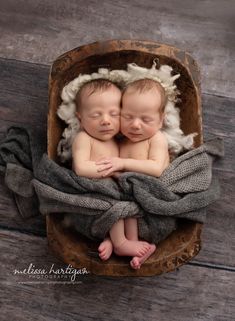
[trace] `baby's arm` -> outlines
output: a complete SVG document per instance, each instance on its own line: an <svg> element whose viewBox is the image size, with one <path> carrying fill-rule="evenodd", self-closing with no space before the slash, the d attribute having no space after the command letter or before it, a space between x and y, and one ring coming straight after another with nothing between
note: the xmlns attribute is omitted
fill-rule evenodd
<svg viewBox="0 0 235 321"><path fill-rule="evenodd" d="M137 172L156 177L159 177L169 164L169 160L168 145L167 140L164 134L159 131L158 133L153 136L150 140L149 155L147 160L124 159L124 171L132 171Z"/></svg>
<svg viewBox="0 0 235 321"><path fill-rule="evenodd" d="M86 133L82 131L77 134L77 135L74 140L72 147L73 169L76 174L80 176L83 176L89 178L103 178L102 173L98 172L97 170L98 168L94 161L90 161L91 155L91 137Z"/></svg>
<svg viewBox="0 0 235 321"><path fill-rule="evenodd" d="M130 171L137 172L156 177L159 177L169 164L169 160L168 145L167 140L164 134L159 131L158 133L153 136L150 140L149 154L149 158L146 160L139 160L128 158L111 158L107 160L104 166L108 167L111 163L113 165L109 170L107 167L105 172L103 172L103 177L110 174L115 171ZM97 161L96 165L101 165L101 163ZM101 169L104 170L104 168Z"/></svg>

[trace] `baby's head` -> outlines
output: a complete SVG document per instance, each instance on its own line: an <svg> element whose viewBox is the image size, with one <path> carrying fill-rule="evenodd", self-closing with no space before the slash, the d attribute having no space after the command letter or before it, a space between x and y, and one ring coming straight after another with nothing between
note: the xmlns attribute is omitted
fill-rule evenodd
<svg viewBox="0 0 235 321"><path fill-rule="evenodd" d="M164 116L164 111L167 100L167 97L164 89L160 83L154 80L150 79L140 79L129 84L124 90L122 98L121 123L121 132L128 138L132 141L135 142L141 141L150 138L157 133L158 130L162 128Z"/></svg>
<svg viewBox="0 0 235 321"><path fill-rule="evenodd" d="M77 109L76 114L80 122L82 128L91 136L100 140L105 141L109 140L119 132L120 128L120 115L121 95L121 91L115 84L108 80L104 79L96 79L84 84L77 94L75 100Z"/></svg>

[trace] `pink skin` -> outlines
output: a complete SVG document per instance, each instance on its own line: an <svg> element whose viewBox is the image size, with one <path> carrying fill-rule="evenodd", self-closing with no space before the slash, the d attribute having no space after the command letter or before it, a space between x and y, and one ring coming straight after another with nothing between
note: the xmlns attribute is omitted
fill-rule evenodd
<svg viewBox="0 0 235 321"><path fill-rule="evenodd" d="M121 113L121 131L130 141L134 143L151 138L154 135L159 131L162 126L164 115L159 112L161 104L161 95L156 90L143 93L139 93L128 91L123 95L123 107ZM134 256L130 262L130 266L134 269L140 269L141 265L155 252L156 248L155 244L150 244L146 242L142 242L138 241L137 229L136 224L137 220L133 218L133 221L126 220L125 229L125 235L120 235L120 230L117 229L116 236L114 232L114 252L119 255L129 255ZM95 164L100 166L99 171L104 171L104 177L113 173L114 172L124 170L124 164L122 159L118 157L111 157L113 158L98 160ZM130 232L128 236L128 228ZM112 237L112 230L111 232L111 239Z"/></svg>
<svg viewBox="0 0 235 321"><path fill-rule="evenodd" d="M113 251L113 246L112 242L110 238L106 238L103 242L102 241L98 249L100 258L105 261L109 259Z"/></svg>
<svg viewBox="0 0 235 321"><path fill-rule="evenodd" d="M122 134L128 138L133 143L148 139L154 135L157 131L161 129L163 122L164 115L159 111L161 106L161 94L154 89L143 93L139 93L131 90L127 90L122 99L121 122L121 130Z"/></svg>
<svg viewBox="0 0 235 321"><path fill-rule="evenodd" d="M134 143L137 142L148 139L154 135L162 126L163 120L164 115L158 112L161 104L161 94L155 91L150 91L145 93L127 92L123 95L123 107L121 113L121 132L130 140ZM141 256L134 256L130 262L130 266L134 269L140 269L141 265L155 252L156 248L155 244L150 244L149 248L147 252ZM122 170L123 162L116 158L112 160L113 165L113 169ZM108 163L107 160L105 165Z"/></svg>
<svg viewBox="0 0 235 321"><path fill-rule="evenodd" d="M104 91L98 91L90 94L89 89L84 88L83 92L81 96L81 106L77 112L77 116L81 123L81 127L91 136L101 141L108 141L112 139L119 132L120 128L120 114L121 92L116 86L112 86ZM107 260L111 255L113 250L113 246L111 240L107 237L100 245L98 249L100 258L103 260Z"/></svg>
<svg viewBox="0 0 235 321"><path fill-rule="evenodd" d="M141 265L154 253L156 249L156 245L154 244L150 244L150 248L149 249L144 255L139 257L137 256L133 257L131 261L130 262L131 267L134 269L140 269Z"/></svg>
<svg viewBox="0 0 235 321"><path fill-rule="evenodd" d="M137 231L131 236L130 233L127 232L129 227L127 227L127 225L131 225L129 224L122 219L121 219L115 223L111 228L109 233L113 244L115 254L122 256L142 256L148 252L150 247L150 244L146 242L142 241L138 241ZM134 224L134 226L137 226L137 221L136 219L132 219L133 222L131 224ZM132 238L134 238L132 239L127 239L127 237Z"/></svg>
<svg viewBox="0 0 235 321"><path fill-rule="evenodd" d="M156 248L156 247L154 244L150 244L146 253L141 256L134 256L130 262L130 266L134 269L140 269L141 265L155 252ZM109 259L112 253L113 249L112 240L111 242L110 238L106 238L100 245L98 249L101 260L105 261ZM122 254L121 254L115 253L119 255L124 255L122 251ZM125 252L127 250L125 247ZM124 245L125 246L126 248L126 245Z"/></svg>
<svg viewBox="0 0 235 321"><path fill-rule="evenodd" d="M150 244L146 242L142 241L133 241L126 239L119 245L114 247L114 253L120 256L126 256L141 257L147 254L150 248Z"/></svg>
<svg viewBox="0 0 235 321"><path fill-rule="evenodd" d="M134 143L150 138L162 127L163 115L158 112L161 101L161 97L155 92L157 91L137 94L127 91L124 96L121 123L121 131L126 137ZM113 227L110 232L111 240L107 239L102 242L99 247L99 255L102 260L107 260L111 255L113 250L117 255L126 256L133 256L130 264L133 269L139 269L144 262L151 256L156 249L156 246L143 241L139 241L136 235L137 229L133 236L130 232L127 239L125 232L128 227L128 222L126 225L123 220L119 220ZM103 140L110 139L109 135L113 134L113 128L109 128L111 117L116 116L115 113L100 112L93 114L89 112L89 106L87 106L85 115L77 115L81 117L86 116L83 120L87 121L88 133L94 137L98 136L98 139ZM121 159L115 156L110 163L110 159L105 159L97 161L95 165L99 165L99 171L110 171L105 173L104 176L108 175L114 172L123 170L123 165ZM96 117L102 116L103 119L101 128L98 127L98 131L94 130L97 128L95 121ZM94 120L93 126L90 122ZM102 127L105 130L102 132Z"/></svg>
<svg viewBox="0 0 235 321"><path fill-rule="evenodd" d="M133 256L131 263L131 268L138 269L143 262L152 254L153 250L153 246L146 242L138 240L137 224L137 220L134 218L128 218L125 220L120 220L120 222L117 222L113 232L111 230L111 234L116 237L114 242L116 244L113 248L113 244L110 238L106 238L100 245L98 249L100 258L105 261L109 259L114 249L115 254L122 256ZM118 230L123 223L125 227L125 235ZM114 235L116 230L117 236Z"/></svg>
<svg viewBox="0 0 235 321"><path fill-rule="evenodd" d="M154 136L162 127L164 115L160 110L161 104L161 96L159 92L155 90L151 90L143 93L139 93L131 90L127 90L122 99L121 122L120 126L122 134L128 138L133 144L141 141L146 140ZM122 158L116 157L100 159L95 164L99 166L98 171L103 173L103 177L111 175L115 172L124 170L124 162Z"/></svg>
<svg viewBox="0 0 235 321"><path fill-rule="evenodd" d="M77 113L77 117L78 117L81 123L82 128L91 136L102 141L107 141L111 139L119 132L120 126L120 111L121 91L114 86L113 86L105 91L97 92L88 96L85 88L81 98L81 103L82 107L80 109Z"/></svg>

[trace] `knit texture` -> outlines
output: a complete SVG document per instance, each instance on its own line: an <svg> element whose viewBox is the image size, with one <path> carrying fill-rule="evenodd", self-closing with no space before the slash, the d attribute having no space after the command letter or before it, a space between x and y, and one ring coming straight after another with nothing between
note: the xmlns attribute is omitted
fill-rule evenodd
<svg viewBox="0 0 235 321"><path fill-rule="evenodd" d="M103 179L91 179L77 176L73 171L59 165L48 158L45 152L45 143L35 129L19 127L11 127L8 131L6 137L0 145L0 171L5 175L5 182L9 189L14 193L20 213L26 218L37 214L37 207L42 214L55 213L65 213L64 225L72 226L80 233L91 239L102 239L106 236L112 225L120 219L133 216L138 218L139 236L149 241L157 243L167 237L172 231L176 229L181 220L189 220L204 223L206 218L206 207L219 198L219 184L212 175L212 163L215 158L223 156L223 142L218 138L210 141L201 146L182 155L175 159L159 178L132 172L122 173L118 179L107 178Z"/></svg>

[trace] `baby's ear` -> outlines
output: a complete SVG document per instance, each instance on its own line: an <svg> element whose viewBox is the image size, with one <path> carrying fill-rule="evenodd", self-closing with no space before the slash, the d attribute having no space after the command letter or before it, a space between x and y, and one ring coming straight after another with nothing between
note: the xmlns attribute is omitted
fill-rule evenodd
<svg viewBox="0 0 235 321"><path fill-rule="evenodd" d="M79 112L77 110L75 113L76 117L80 120L79 121L81 120L81 116Z"/></svg>
<svg viewBox="0 0 235 321"><path fill-rule="evenodd" d="M162 114L161 112L160 121L160 128L164 127L163 126L165 116L165 112L163 112Z"/></svg>

